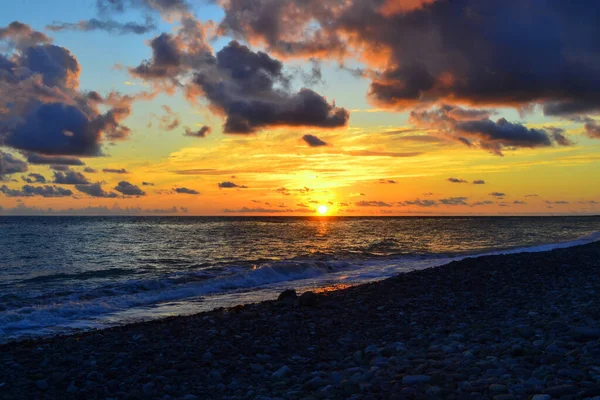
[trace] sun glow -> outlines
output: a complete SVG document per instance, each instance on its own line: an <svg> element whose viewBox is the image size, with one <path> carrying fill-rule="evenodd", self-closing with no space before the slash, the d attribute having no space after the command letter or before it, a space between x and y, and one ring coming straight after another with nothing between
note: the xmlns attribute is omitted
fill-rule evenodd
<svg viewBox="0 0 600 400"><path fill-rule="evenodd" d="M327 213L328 211L328 207L324 205L321 205L317 207L317 212L322 215L328 214Z"/></svg>

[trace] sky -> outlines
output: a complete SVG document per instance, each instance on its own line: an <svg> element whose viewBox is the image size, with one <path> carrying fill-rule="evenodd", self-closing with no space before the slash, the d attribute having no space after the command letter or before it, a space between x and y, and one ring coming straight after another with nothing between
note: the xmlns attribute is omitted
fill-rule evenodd
<svg viewBox="0 0 600 400"><path fill-rule="evenodd" d="M529 0L486 1L480 0L54 0L0 2L0 214L153 215L524 215L598 214L600 210L600 40L600 5L593 1Z"/></svg>

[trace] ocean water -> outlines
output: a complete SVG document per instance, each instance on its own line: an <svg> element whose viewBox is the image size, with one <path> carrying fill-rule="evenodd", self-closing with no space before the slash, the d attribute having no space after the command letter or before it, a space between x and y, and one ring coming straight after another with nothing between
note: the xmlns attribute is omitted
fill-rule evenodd
<svg viewBox="0 0 600 400"><path fill-rule="evenodd" d="M284 289L310 290L328 290L386 278L398 273L441 265L453 260L481 254L547 250L600 240L600 217L462 217L458 218L382 217L325 218L243 217L0 217L0 342L18 339L59 334L175 315L180 315L273 298Z"/></svg>

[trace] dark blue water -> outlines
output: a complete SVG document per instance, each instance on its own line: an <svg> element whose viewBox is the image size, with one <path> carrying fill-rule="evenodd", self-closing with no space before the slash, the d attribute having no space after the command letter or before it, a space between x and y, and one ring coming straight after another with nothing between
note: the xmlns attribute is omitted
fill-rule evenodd
<svg viewBox="0 0 600 400"><path fill-rule="evenodd" d="M212 308L272 298L284 288L294 287L300 290L342 287L384 278L400 272L436 266L461 257L509 249L537 251L591 241L599 238L600 217L506 217L448 218L394 217L322 218L249 217L242 218L200 217L0 217L0 341L33 335L46 335L177 314L187 314Z"/></svg>

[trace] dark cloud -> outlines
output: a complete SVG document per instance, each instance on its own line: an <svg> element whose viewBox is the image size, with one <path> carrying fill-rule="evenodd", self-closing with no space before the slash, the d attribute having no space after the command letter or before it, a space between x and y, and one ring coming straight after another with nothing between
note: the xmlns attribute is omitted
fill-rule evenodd
<svg viewBox="0 0 600 400"><path fill-rule="evenodd" d="M51 197L65 197L73 195L72 191L55 186L51 186L47 185L41 186L24 185L21 189L11 189L4 185L0 188L0 192L9 197L28 197L39 196L48 198Z"/></svg>
<svg viewBox="0 0 600 400"><path fill-rule="evenodd" d="M119 196L113 192L106 192L99 183L92 183L94 184L82 185L75 185L75 188L79 191L93 197L110 198L115 198Z"/></svg>
<svg viewBox="0 0 600 400"><path fill-rule="evenodd" d="M378 182L381 184L396 184L398 183L394 180L388 179L380 179Z"/></svg>
<svg viewBox="0 0 600 400"><path fill-rule="evenodd" d="M571 204L567 201L562 200L556 201L551 201L547 200L546 203L546 204L553 205L566 205Z"/></svg>
<svg viewBox="0 0 600 400"><path fill-rule="evenodd" d="M502 197L506 196L506 194L502 192L493 192L488 194L491 196L496 197Z"/></svg>
<svg viewBox="0 0 600 400"><path fill-rule="evenodd" d="M85 167L83 171L87 173L97 173L97 170L93 168L89 167Z"/></svg>
<svg viewBox="0 0 600 400"><path fill-rule="evenodd" d="M503 118L493 121L487 117L469 120L465 118L470 114L464 112L465 110L453 106L445 105L436 110L412 111L410 121L417 126L428 129L434 129L452 139L471 147L477 146L494 154L502 156L505 148L518 148L522 147L529 148L552 146L553 141L560 145L570 145L571 143L561 132L555 128L538 129L528 128L518 123L512 123ZM461 119L456 119L452 116L458 109L463 111Z"/></svg>
<svg viewBox="0 0 600 400"><path fill-rule="evenodd" d="M295 93L289 89L289 77L283 72L283 63L262 52L254 52L234 40L215 54L207 43L204 25L193 19L188 17L182 19L182 28L175 34L164 33L154 38L150 43L153 56L136 67L129 69L132 75L152 82L160 88L171 90L184 86L187 98L194 102L199 95L207 98L212 109L225 116L223 131L227 133L248 134L273 126L311 126L330 128L345 126L350 118L347 111L328 102L324 97L306 87Z"/></svg>
<svg viewBox="0 0 600 400"><path fill-rule="evenodd" d="M195 131L191 130L191 129L186 127L185 130L184 136L195 137L203 138L205 137L212 132L212 128L208 126L204 125L199 130Z"/></svg>
<svg viewBox="0 0 600 400"><path fill-rule="evenodd" d="M61 172L57 171L58 172L54 172L54 183L58 184L77 185L83 185L90 184L89 180L80 172L74 171Z"/></svg>
<svg viewBox="0 0 600 400"><path fill-rule="evenodd" d="M483 180L473 180L472 184L479 185L480 185L487 183Z"/></svg>
<svg viewBox="0 0 600 400"><path fill-rule="evenodd" d="M54 32L67 30L84 31L95 31L99 30L123 35L124 34L144 34L156 29L156 25L152 19L146 18L145 23L129 22L123 23L112 20L101 20L94 18L87 20L82 20L76 23L60 22L55 22L51 25L47 25L46 29Z"/></svg>
<svg viewBox="0 0 600 400"><path fill-rule="evenodd" d="M124 195L131 196L143 196L147 194L137 186L126 181L120 181L116 187L114 189Z"/></svg>
<svg viewBox="0 0 600 400"><path fill-rule="evenodd" d="M553 127L545 127L545 130L548 131L556 143L562 146L570 146L574 144L574 142L572 141L564 135L564 129Z"/></svg>
<svg viewBox="0 0 600 400"><path fill-rule="evenodd" d="M360 201L355 203L356 206L363 207L392 207L392 205L388 203L381 201Z"/></svg>
<svg viewBox="0 0 600 400"><path fill-rule="evenodd" d="M168 105L163 105L162 108L165 112L165 115L161 116L157 116L154 114L151 115L151 117L157 119L159 123L159 128L169 131L176 129L180 125L180 121L178 116ZM152 120L151 120L147 127L152 127Z"/></svg>
<svg viewBox="0 0 600 400"><path fill-rule="evenodd" d="M8 175L16 173L26 172L28 169L27 163L17 158L11 154L0 151L0 180L4 175Z"/></svg>
<svg viewBox="0 0 600 400"><path fill-rule="evenodd" d="M440 203L446 205L454 206L463 205L468 205L467 200L469 199L465 197L451 197L449 198L444 198L439 200Z"/></svg>
<svg viewBox="0 0 600 400"><path fill-rule="evenodd" d="M225 16L219 27L224 34L264 44L268 50L290 57L316 56L337 59L356 53L370 67L360 75L371 78L370 98L383 106L401 108L441 101L493 106L502 105L526 107L533 103L546 104L545 114L572 113L600 109L600 102L595 94L600 90L600 65L596 56L600 49L600 42L594 39L600 35L600 9L588 0L558 1L509 0L504 2L473 0L433 1L355 0L341 1L293 0L282 2L268 0L231 0L224 2Z"/></svg>
<svg viewBox="0 0 600 400"><path fill-rule="evenodd" d="M483 206L495 204L494 201L486 200L485 201L481 201L477 202L471 204L471 207Z"/></svg>
<svg viewBox="0 0 600 400"><path fill-rule="evenodd" d="M127 174L129 173L126 169L122 168L120 169L110 168L106 168L102 170L105 173L123 174Z"/></svg>
<svg viewBox="0 0 600 400"><path fill-rule="evenodd" d="M200 194L198 191L184 187L179 187L181 188L175 188L173 189L176 193L183 194L197 195Z"/></svg>
<svg viewBox="0 0 600 400"><path fill-rule="evenodd" d="M53 164L49 166L49 168L55 171L61 171L65 172L66 171L70 171L70 167L69 165L57 164Z"/></svg>
<svg viewBox="0 0 600 400"><path fill-rule="evenodd" d="M142 182L142 186L155 186L154 183L148 182Z"/></svg>
<svg viewBox="0 0 600 400"><path fill-rule="evenodd" d="M190 11L187 0L96 0L97 9L100 14L110 13L111 12L122 13L131 8L135 8L144 11L154 11L159 13L165 17L169 17L175 14L184 14Z"/></svg>
<svg viewBox="0 0 600 400"><path fill-rule="evenodd" d="M21 177L23 181L30 184L37 183L46 183L46 179L43 175L36 173L30 173L26 176Z"/></svg>
<svg viewBox="0 0 600 400"><path fill-rule="evenodd" d="M453 177L449 178L448 177L447 181L453 183L468 183L468 181L463 179L455 178L451 178Z"/></svg>
<svg viewBox="0 0 600 400"><path fill-rule="evenodd" d="M438 205L437 201L433 200L427 200L416 199L414 200L409 200L401 202L397 202L399 206L409 206L428 207L437 207Z"/></svg>
<svg viewBox="0 0 600 400"><path fill-rule="evenodd" d="M313 135L309 134L302 135L302 139L311 147L315 147L326 146L329 145L324 141Z"/></svg>
<svg viewBox="0 0 600 400"><path fill-rule="evenodd" d="M102 156L101 145L104 138L113 140L125 138L130 129L120 123L129 115L133 100L152 97L146 93L132 96L123 96L113 92L104 98L95 92L86 93L79 91L79 75L81 69L77 60L66 48L50 44L43 34L32 31L29 26L18 23L19 29L13 29L14 23L5 28L0 28L1 39L15 44L15 51L0 55L0 109L9 110L0 114L0 144L20 150L52 155ZM27 32L28 40L22 40L23 32ZM105 112L101 112L99 106L104 106Z"/></svg>
<svg viewBox="0 0 600 400"><path fill-rule="evenodd" d="M600 125L595 122L586 122L584 126L587 136L591 138L595 138L600 139Z"/></svg>
<svg viewBox="0 0 600 400"><path fill-rule="evenodd" d="M518 200L514 200L513 203L513 204L518 205L526 205L527 203L523 201Z"/></svg>
<svg viewBox="0 0 600 400"><path fill-rule="evenodd" d="M77 158L72 157L56 156L48 156L40 154L32 153L27 154L27 160L30 164L53 165L59 165L80 166L85 165L83 161Z"/></svg>
<svg viewBox="0 0 600 400"><path fill-rule="evenodd" d="M47 44L51 42L51 39L43 33L35 31L28 25L17 21L13 21L6 27L0 29L0 41L7 41L11 47L15 47L17 49L21 49L31 47L40 44Z"/></svg>
<svg viewBox="0 0 600 400"><path fill-rule="evenodd" d="M218 187L221 189L233 188L237 188L241 189L248 188L247 186L239 185L233 182L229 181L225 181L225 182L218 183Z"/></svg>

